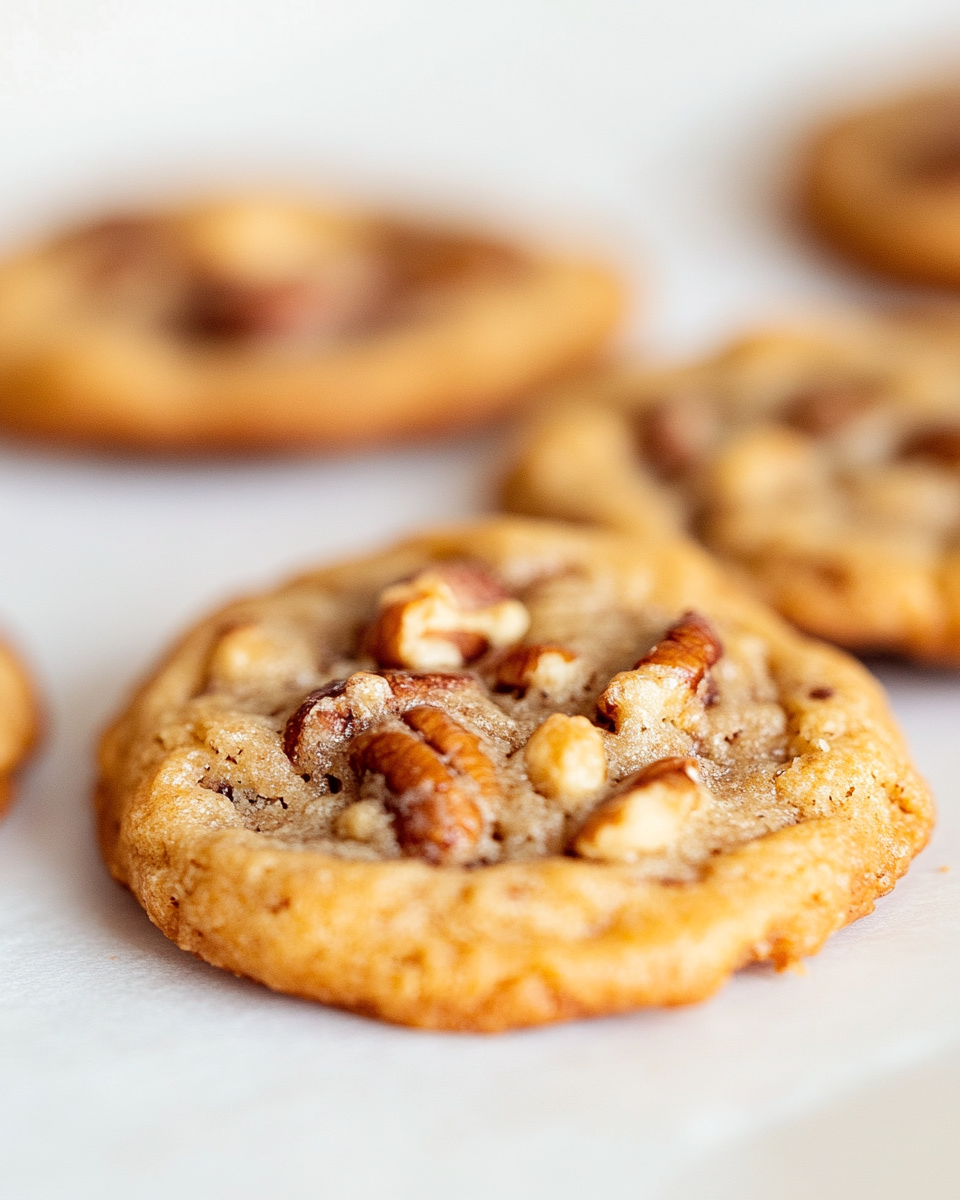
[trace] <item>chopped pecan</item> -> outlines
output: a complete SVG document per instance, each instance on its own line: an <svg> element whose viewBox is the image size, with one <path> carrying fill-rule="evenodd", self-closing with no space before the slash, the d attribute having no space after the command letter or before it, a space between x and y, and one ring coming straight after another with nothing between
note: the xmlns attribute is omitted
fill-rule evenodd
<svg viewBox="0 0 960 1200"><path fill-rule="evenodd" d="M676 624L669 628L664 637L656 646L636 663L634 669L655 665L666 667L680 675L691 689L697 688L707 669L718 661L722 653L722 646L711 624L695 612L687 611Z"/></svg>
<svg viewBox="0 0 960 1200"><path fill-rule="evenodd" d="M942 425L917 434L910 438L902 448L901 454L904 458L925 460L949 468L960 469L960 426L952 425Z"/></svg>
<svg viewBox="0 0 960 1200"><path fill-rule="evenodd" d="M701 783L697 760L687 757L662 759L651 764L626 780L616 794L602 803L587 819L574 841L575 852L582 857L609 862L632 862L644 855L662 853L675 846L690 818L712 802L712 793Z"/></svg>
<svg viewBox="0 0 960 1200"><path fill-rule="evenodd" d="M574 652L558 646L546 644L519 645L507 652L497 665L495 681L497 691L511 691L521 695L531 688L536 688L550 695L560 694L569 687L577 672L578 657Z"/></svg>
<svg viewBox="0 0 960 1200"><path fill-rule="evenodd" d="M615 676L598 699L597 706L601 715L612 722L616 732L620 732L624 721L634 718L647 725L654 721L675 719L681 715L694 697L709 668L722 656L722 646L711 624L697 613L687 612L652 650L638 661L632 670Z"/></svg>
<svg viewBox="0 0 960 1200"><path fill-rule="evenodd" d="M798 430L816 437L828 437L839 432L876 407L879 394L878 386L873 381L861 381L821 385L799 393L790 398L783 411L784 420Z"/></svg>
<svg viewBox="0 0 960 1200"><path fill-rule="evenodd" d="M397 712L408 704L431 702L444 699L449 700L459 695L470 694L479 694L480 688L476 680L468 675L445 672L418 672L387 670L383 674L398 705Z"/></svg>
<svg viewBox="0 0 960 1200"><path fill-rule="evenodd" d="M448 703L464 696L480 697L480 686L472 677L434 672L418 674L396 671L380 675L359 670L348 678L334 681L308 695L287 721L283 741L285 753L298 768L321 774L325 771L333 751L387 715L399 716L408 709L419 705ZM497 713L501 720L508 719Z"/></svg>
<svg viewBox="0 0 960 1200"><path fill-rule="evenodd" d="M605 782L607 774L606 756L602 732L583 716L570 716L554 713L531 734L524 751L524 759L528 777L535 790L549 799L556 800L565 811L572 811L586 800L596 795Z"/></svg>
<svg viewBox="0 0 960 1200"><path fill-rule="evenodd" d="M421 857L438 865L462 864L471 860L484 833L484 817L477 802L434 748L410 733L390 729L367 732L355 740L351 752L352 764L358 775L370 770L383 776L390 795L388 806L394 813L398 840L405 853Z"/></svg>
<svg viewBox="0 0 960 1200"><path fill-rule="evenodd" d="M509 597L502 587L482 568L468 563L449 563L436 566L409 580L387 588L381 597L379 614L367 637L367 648L381 666L428 670L460 667L483 654L487 648L509 645L521 639L529 624L529 614L522 603Z"/></svg>
<svg viewBox="0 0 960 1200"><path fill-rule="evenodd" d="M339 813L335 822L335 831L340 837L363 842L372 841L389 826L389 816L378 802L371 800L360 800L350 805Z"/></svg>
<svg viewBox="0 0 960 1200"><path fill-rule="evenodd" d="M705 459L718 434L718 423L715 409L707 397L694 392L682 392L653 404L640 415L638 436L641 453L657 472L666 479L676 479L697 465Z"/></svg>

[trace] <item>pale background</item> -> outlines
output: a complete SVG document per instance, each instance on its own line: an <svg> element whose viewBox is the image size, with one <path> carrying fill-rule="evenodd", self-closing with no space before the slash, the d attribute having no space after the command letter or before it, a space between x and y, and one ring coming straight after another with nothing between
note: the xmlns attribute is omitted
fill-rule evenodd
<svg viewBox="0 0 960 1200"><path fill-rule="evenodd" d="M403 529L480 510L502 449L496 433L434 446L314 462L167 467L0 449L0 620L36 664L49 701L50 738L0 836L0 1193L5 1197L285 1197L625 1197L855 1200L955 1196L960 1165L960 789L957 782L960 685L955 677L888 665L881 672L942 809L934 843L876 914L836 937L802 977L749 970L709 1004L494 1038L430 1035L393 1029L272 994L190 959L165 940L100 868L88 814L92 737L129 685L182 623L215 601L327 554L373 545ZM647 317L631 330L657 349L697 348L750 319L884 292L805 244L784 213L791 151L803 129L837 98L960 63L958 0L485 0L138 2L6 0L0 12L0 242L138 191L268 178L447 204L575 237L617 254L645 294Z"/></svg>

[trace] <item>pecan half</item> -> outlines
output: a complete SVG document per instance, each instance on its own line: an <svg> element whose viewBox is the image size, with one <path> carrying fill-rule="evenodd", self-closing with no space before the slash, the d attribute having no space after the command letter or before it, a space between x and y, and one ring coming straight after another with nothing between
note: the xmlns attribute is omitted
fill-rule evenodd
<svg viewBox="0 0 960 1200"><path fill-rule="evenodd" d="M676 844L692 816L713 802L712 793L701 783L697 761L693 757L660 759L628 778L615 795L602 803L587 819L574 841L574 852L583 857L608 862L633 862L645 855L665 852Z"/></svg>
<svg viewBox="0 0 960 1200"><path fill-rule="evenodd" d="M496 690L524 695L529 689L534 688L552 696L560 694L569 688L577 673L578 656L572 651L558 646L546 644L519 645L507 652L497 665L495 679Z"/></svg>
<svg viewBox="0 0 960 1200"><path fill-rule="evenodd" d="M499 798L501 790L494 764L484 751L479 738L464 727L442 710L429 706L420 706L406 712L403 717L404 722L412 729L421 734L427 744L437 750L456 771L473 779L481 795L490 802Z"/></svg>
<svg viewBox="0 0 960 1200"><path fill-rule="evenodd" d="M529 624L529 614L522 603L509 597L499 583L480 567L466 562L437 565L409 580L387 588L381 596L379 614L367 636L367 648L381 666L426 670L458 668L479 657L490 647L506 646L521 639Z"/></svg>
<svg viewBox="0 0 960 1200"><path fill-rule="evenodd" d="M376 730L363 734L355 740L351 752L351 762L358 776L369 771L383 775L390 796L388 806L394 814L397 837L403 851L439 865L462 864L471 860L484 833L484 818L478 803L469 793L468 787L443 760L435 748L412 734L399 730ZM442 739L449 731L434 729L434 733Z"/></svg>
<svg viewBox="0 0 960 1200"><path fill-rule="evenodd" d="M597 706L601 716L612 722L616 732L620 732L625 721L633 719L646 726L658 721L675 719L681 715L697 694L697 690L709 669L722 655L722 645L711 624L704 618L693 612L687 612L665 635L657 645L637 662L632 670L615 675L598 699Z"/></svg>
<svg viewBox="0 0 960 1200"><path fill-rule="evenodd" d="M662 640L635 664L634 670L653 665L665 667L679 674L692 690L700 683L707 669L718 661L722 653L722 646L711 624L704 618L689 610L676 624L669 628Z"/></svg>

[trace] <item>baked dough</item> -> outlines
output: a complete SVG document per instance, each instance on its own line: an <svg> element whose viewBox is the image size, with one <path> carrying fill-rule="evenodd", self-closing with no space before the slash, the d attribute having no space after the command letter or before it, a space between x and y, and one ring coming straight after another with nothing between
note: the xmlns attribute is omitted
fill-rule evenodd
<svg viewBox="0 0 960 1200"><path fill-rule="evenodd" d="M12 799L15 772L30 752L37 735L37 713L32 687L25 670L19 660L7 646L0 641L0 818L4 815Z"/></svg>
<svg viewBox="0 0 960 1200"><path fill-rule="evenodd" d="M163 933L207 961L281 990L399 1023L439 1029L488 1031L706 998L743 964L767 960L782 968L818 950L831 932L871 910L926 841L934 816L930 796L911 765L878 685L859 664L832 648L807 640L738 588L692 543L632 539L534 521L499 519L413 538L379 555L315 571L269 593L232 604L197 625L137 693L103 738L97 805L102 851L114 877L129 886Z"/></svg>
<svg viewBox="0 0 960 1200"><path fill-rule="evenodd" d="M515 512L600 523L651 538L687 529L748 576L778 610L807 631L858 651L897 653L935 664L960 666L960 314L943 309L890 317L851 317L760 332L692 366L611 374L568 389L540 412L527 431L505 490L506 506Z"/></svg>
<svg viewBox="0 0 960 1200"><path fill-rule="evenodd" d="M805 203L813 225L839 248L869 266L901 278L960 288L960 86L954 85L898 98L836 120L816 138L809 155L805 181Z"/></svg>
<svg viewBox="0 0 960 1200"><path fill-rule="evenodd" d="M509 407L532 388L596 357L618 318L622 301L620 284L607 270L590 263L528 251L470 233L287 201L247 198L107 220L69 232L0 267L0 424L20 434L91 446L171 452L330 449L473 425Z"/></svg>

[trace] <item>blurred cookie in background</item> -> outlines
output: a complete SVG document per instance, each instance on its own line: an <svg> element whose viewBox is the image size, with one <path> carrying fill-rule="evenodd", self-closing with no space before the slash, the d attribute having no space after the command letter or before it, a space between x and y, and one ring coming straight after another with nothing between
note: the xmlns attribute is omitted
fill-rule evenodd
<svg viewBox="0 0 960 1200"><path fill-rule="evenodd" d="M602 524L650 538L687 530L748 575L780 612L809 632L862 652L892 652L935 664L960 666L960 344L955 317L941 310L900 317L852 317L753 334L699 364L656 371L611 373L568 388L533 418L504 490L505 506L512 511Z"/></svg>
<svg viewBox="0 0 960 1200"><path fill-rule="evenodd" d="M602 266L516 246L480 234L294 201L251 197L107 219L65 233L0 267L0 425L19 434L94 447L168 452L336 449L477 424L508 408L531 389L595 358L617 322L623 301L619 280Z"/></svg>
<svg viewBox="0 0 960 1200"><path fill-rule="evenodd" d="M0 642L0 818L4 815L13 797L14 774L31 750L36 740L38 731L38 715L34 692L25 669L18 658L5 643Z"/></svg>
<svg viewBox="0 0 960 1200"><path fill-rule="evenodd" d="M960 81L952 85L904 96L844 116L829 125L814 140L805 169L804 200L811 223L839 249L872 268L903 279L960 288Z"/></svg>

